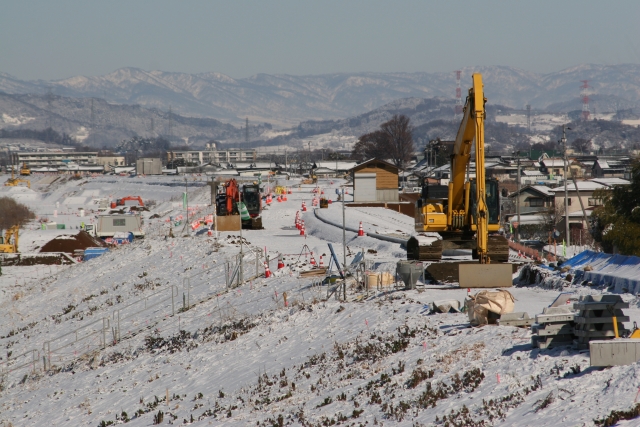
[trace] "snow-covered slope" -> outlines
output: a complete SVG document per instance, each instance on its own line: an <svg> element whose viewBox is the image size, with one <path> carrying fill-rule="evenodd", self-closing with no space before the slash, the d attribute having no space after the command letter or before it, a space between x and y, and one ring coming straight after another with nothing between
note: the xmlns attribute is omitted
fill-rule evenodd
<svg viewBox="0 0 640 427"><path fill-rule="evenodd" d="M226 288L224 264L240 251L238 233L221 233L218 240L203 233L174 229L177 237L165 239L169 229L166 219L182 212L182 205L171 200L183 191L169 178L126 179L93 178L78 188L79 182L68 181L46 194L36 186L40 199L24 201L46 216L50 205L66 200L72 192L91 191L93 197L134 191L157 203L150 213L161 215L146 224L147 237L88 262L49 270L42 267L4 267L1 282L0 340L2 363L30 349L23 368L1 374L0 421L17 425L93 426L126 423L133 426L164 425L296 425L315 426L334 425L507 425L530 426L590 425L613 410L633 407L640 371L636 365L599 370L589 368L588 354L567 348L544 351L531 349L529 330L495 326L469 328L466 314L429 314L425 305L435 300L466 297L466 289L446 289L429 283L413 291L394 289L366 294L349 288L347 303L327 298L327 287L297 276L297 270L308 268L308 253L327 254L327 243L333 243L341 260L342 230L316 219L311 211L302 214L308 233L305 238L292 225L302 199L310 206L310 186L294 186L288 202L274 203L263 212L265 229L243 231L244 249L267 249L275 271L275 259L282 254L288 267L268 279L256 278L236 288ZM348 208L348 226L363 220L366 229L410 230L411 219L389 210ZM401 246L347 232L347 246L377 251L367 256L378 270L404 257ZM558 292L535 288L513 288L517 310L537 314L554 299ZM207 214L208 187L191 187L190 202ZM321 213L341 221L341 205L335 202ZM632 302L631 321L640 319L635 297L623 296ZM40 230L28 229L22 233L27 241L36 240ZM321 182L329 197L338 183ZM81 219L70 214L64 219L70 224ZM43 356L52 368L43 374Z"/></svg>

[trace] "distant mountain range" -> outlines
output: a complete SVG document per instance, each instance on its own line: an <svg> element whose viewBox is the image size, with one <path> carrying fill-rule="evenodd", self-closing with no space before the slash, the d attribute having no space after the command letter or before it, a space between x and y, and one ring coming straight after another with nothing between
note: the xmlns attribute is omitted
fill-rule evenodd
<svg viewBox="0 0 640 427"><path fill-rule="evenodd" d="M401 98L433 98L454 99L456 83L455 73L341 73L305 76L259 74L248 78L236 79L217 73L191 74L124 68L103 76L88 77L80 76L54 81L24 81L0 72L0 92L7 94L37 94L41 96L53 95L74 98L100 98L112 103L140 106L164 112L172 111L182 116L209 118L239 125L248 117L251 125L266 122L282 127L290 127L309 120L333 120L360 115ZM529 103L534 109L564 112L581 109L580 85L582 80L588 80L594 107L600 112L636 108L640 103L640 64L604 65L585 64L546 74L534 73L507 66L468 67L462 69L461 85L464 98L472 72L482 72L485 85L485 92L490 104L522 109Z"/></svg>

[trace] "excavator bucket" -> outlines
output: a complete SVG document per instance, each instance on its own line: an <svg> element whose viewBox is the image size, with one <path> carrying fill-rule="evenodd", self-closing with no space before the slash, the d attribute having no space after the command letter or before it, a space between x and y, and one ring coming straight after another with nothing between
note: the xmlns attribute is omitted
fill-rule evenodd
<svg viewBox="0 0 640 427"><path fill-rule="evenodd" d="M241 228L241 222L240 215L229 215L225 216L216 216L217 226L217 231L239 231Z"/></svg>
<svg viewBox="0 0 640 427"><path fill-rule="evenodd" d="M459 264L459 284L461 288L491 288L512 287L512 274L513 268L511 264L485 264L473 263L471 264Z"/></svg>

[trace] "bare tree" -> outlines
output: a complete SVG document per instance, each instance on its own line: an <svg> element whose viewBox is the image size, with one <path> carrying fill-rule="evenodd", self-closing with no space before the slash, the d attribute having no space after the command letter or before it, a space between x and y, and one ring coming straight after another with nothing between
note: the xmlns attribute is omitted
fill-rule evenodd
<svg viewBox="0 0 640 427"><path fill-rule="evenodd" d="M380 131L374 131L360 136L354 147L352 154L352 158L361 161L373 158L385 158L388 154L384 148L384 134Z"/></svg>
<svg viewBox="0 0 640 427"><path fill-rule="evenodd" d="M404 115L394 115L390 121L381 124L381 131L387 136L387 142L391 157L395 165L400 169L404 169L415 149L412 134L412 127L410 124L410 119Z"/></svg>
<svg viewBox="0 0 640 427"><path fill-rule="evenodd" d="M572 145L573 148L581 153L588 152L592 149L592 144L590 140L587 140L583 138L577 138L577 139L573 141L571 145Z"/></svg>
<svg viewBox="0 0 640 427"><path fill-rule="evenodd" d="M4 230L16 225L21 226L28 221L35 218L35 214L25 205L17 202L15 199L8 197L0 197L0 230Z"/></svg>
<svg viewBox="0 0 640 427"><path fill-rule="evenodd" d="M362 135L354 147L352 154L353 157L359 160L364 160L370 158L391 159L396 166L403 170L407 164L415 148L412 135L412 128L409 117L402 115L394 115L390 120L382 124L379 130Z"/></svg>

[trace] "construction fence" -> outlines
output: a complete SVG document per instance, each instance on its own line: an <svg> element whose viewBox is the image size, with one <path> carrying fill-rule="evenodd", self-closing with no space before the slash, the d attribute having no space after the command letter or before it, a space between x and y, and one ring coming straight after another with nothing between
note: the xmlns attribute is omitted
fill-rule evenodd
<svg viewBox="0 0 640 427"><path fill-rule="evenodd" d="M223 322L238 316L251 316L251 311L243 312L243 308L265 300L270 300L278 307L286 306L300 300L305 303L305 298L324 299L322 283L318 281L303 285L297 284L251 300L220 305L219 297L230 292L241 292L239 286L248 282L253 286L253 280L265 274L262 250L253 248L243 253L238 254L211 268L204 269L184 279L182 286L173 285L152 293L113 310L110 315L92 321L70 331L45 341L40 345L16 355L12 354L0 363L0 382L7 384L20 378L24 381L31 374L59 369L82 360L96 360L101 351L114 346L123 340L144 341L144 331L162 332L181 331L189 324L197 328L214 319ZM200 303L217 298L217 307L198 313L192 310ZM272 304L264 308L275 308Z"/></svg>

